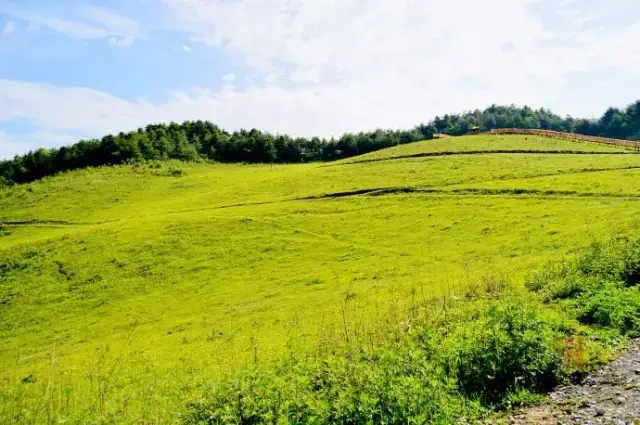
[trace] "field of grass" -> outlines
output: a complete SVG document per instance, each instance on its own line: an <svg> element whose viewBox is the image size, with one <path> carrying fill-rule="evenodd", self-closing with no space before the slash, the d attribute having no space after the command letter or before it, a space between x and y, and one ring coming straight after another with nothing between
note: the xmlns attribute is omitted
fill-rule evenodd
<svg viewBox="0 0 640 425"><path fill-rule="evenodd" d="M470 184L453 185L449 189L467 189L465 188L496 190L517 190L562 191L575 192L576 195L611 196L620 196L636 197L640 195L640 186L636 183L640 177L640 169L629 169L625 170L610 170L587 173L535 177L523 179L519 178Z"/></svg>
<svg viewBox="0 0 640 425"><path fill-rule="evenodd" d="M206 382L228 374L248 361L270 362L287 355L313 351L319 342L343 339L410 305L417 293L422 299L460 298L487 279L503 282L522 292L525 276L549 262L561 259L593 240L638 229L640 156L604 146L519 136L482 137L444 139L397 147L361 157L378 159L424 152L516 150L517 154L456 155L370 162L290 165L148 164L76 171L33 183L0 190L0 422L43 423L65 418L69 423L86 423L88 418L117 423L173 423ZM570 150L574 153L534 153Z"/></svg>

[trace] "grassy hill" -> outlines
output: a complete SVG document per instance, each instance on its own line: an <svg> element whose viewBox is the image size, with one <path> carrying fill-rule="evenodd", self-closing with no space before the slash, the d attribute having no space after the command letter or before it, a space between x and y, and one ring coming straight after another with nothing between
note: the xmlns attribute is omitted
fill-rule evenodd
<svg viewBox="0 0 640 425"><path fill-rule="evenodd" d="M312 353L320 343L357 339L394 314L399 317L416 301L461 298L487 281L501 282L522 293L525 277L550 261L558 261L596 239L637 229L640 200L640 157L632 151L605 146L525 136L473 136L413 143L337 162L290 165L233 165L168 162L80 170L0 190L0 401L0 422L43 423L63 418L80 423L90 419L126 423L173 423L209 381L229 375L248 362L269 363L292 353Z"/></svg>
<svg viewBox="0 0 640 425"><path fill-rule="evenodd" d="M603 153L632 153L632 150L622 150L622 148L608 145L563 140L538 136L505 136L494 135L471 138L467 137L445 138L433 140L428 143L422 142L411 143L377 151L345 160L344 162L357 162L407 158L452 153L482 154L496 152L524 153L529 152L558 154L559 153Z"/></svg>

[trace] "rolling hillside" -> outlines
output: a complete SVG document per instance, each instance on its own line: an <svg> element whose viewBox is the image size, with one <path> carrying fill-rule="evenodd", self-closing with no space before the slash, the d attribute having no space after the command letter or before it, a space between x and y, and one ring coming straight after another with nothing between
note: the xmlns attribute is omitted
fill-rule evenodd
<svg viewBox="0 0 640 425"><path fill-rule="evenodd" d="M640 200L640 155L622 148L528 136L503 135L450 138L404 145L337 162L288 165L259 165L164 162L79 170L0 190L0 393L3 398L0 422L43 423L65 418L71 423L92 419L122 423L174 423L186 404L201 394L206 383L232 373L248 361L267 363L292 353L311 353L320 342L356 338L382 321L411 308L417 293L424 300L458 299L488 280L501 282L522 293L526 276L551 261L558 261L594 240L637 229Z"/></svg>

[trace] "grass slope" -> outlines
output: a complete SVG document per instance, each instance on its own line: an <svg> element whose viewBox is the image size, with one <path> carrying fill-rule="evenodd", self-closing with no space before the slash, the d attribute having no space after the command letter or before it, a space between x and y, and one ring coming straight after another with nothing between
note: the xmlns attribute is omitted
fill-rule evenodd
<svg viewBox="0 0 640 425"><path fill-rule="evenodd" d="M506 136L495 135L489 136L470 136L436 139L426 142L417 142L378 151L345 160L343 162L347 163L396 158L424 154L431 154L447 152L457 152L462 153L477 152L514 151L549 152L560 152L564 151L600 153L631 153L635 151L625 148L600 144L554 139L535 135L521 136L514 135Z"/></svg>
<svg viewBox="0 0 640 425"><path fill-rule="evenodd" d="M621 150L603 146L516 136L480 137L423 142L378 152L376 158L387 158L410 152L489 150L532 150L517 154L457 155L350 164L260 165L175 164L127 166L76 171L30 184L0 190L0 338L0 421L8 422L17 410L50 412L81 418L113 416L119 422L171 423L207 379L226 374L249 359L269 361L293 352L311 351L320 341L350 329L370 326L393 308L405 309L417 293L426 298L459 297L487 278L508 281L519 288L528 272L565 255L594 239L637 227L639 155L589 154L594 151L615 153ZM540 154L535 151L569 150L585 154ZM365 192L391 188L385 195ZM407 189L432 191L401 193Z"/></svg>

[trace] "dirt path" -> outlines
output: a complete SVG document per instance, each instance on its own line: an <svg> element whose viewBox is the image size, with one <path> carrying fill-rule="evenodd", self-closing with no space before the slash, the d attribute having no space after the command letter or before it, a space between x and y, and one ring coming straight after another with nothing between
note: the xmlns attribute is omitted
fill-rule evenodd
<svg viewBox="0 0 640 425"><path fill-rule="evenodd" d="M512 415L503 423L516 425L535 424L549 425L564 424L578 424L585 425L589 424L640 425L640 339L632 342L626 351L615 361L600 371L589 376L582 384L560 387L551 394L551 400L548 404L528 409Z"/></svg>

